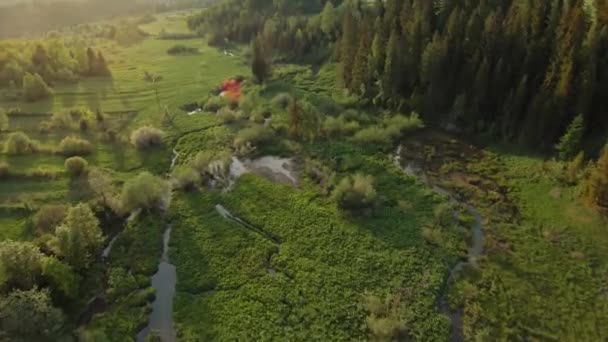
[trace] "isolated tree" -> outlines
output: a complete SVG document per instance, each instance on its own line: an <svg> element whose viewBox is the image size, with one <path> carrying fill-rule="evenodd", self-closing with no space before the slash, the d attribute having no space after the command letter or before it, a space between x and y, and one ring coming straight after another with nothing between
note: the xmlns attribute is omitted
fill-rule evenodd
<svg viewBox="0 0 608 342"><path fill-rule="evenodd" d="M169 185L162 179L155 176L148 172L142 172L135 177L129 180L124 184L121 195L121 202L124 209L125 210L130 212L138 209L149 210L163 208L167 203L169 195Z"/></svg>
<svg viewBox="0 0 608 342"><path fill-rule="evenodd" d="M41 263L43 256L38 247L29 242L20 242L9 240L0 242L0 269L7 284L11 287L16 287L24 289L29 289L36 285L40 276L41 268Z"/></svg>
<svg viewBox="0 0 608 342"><path fill-rule="evenodd" d="M304 117L303 109L299 102L299 100L295 97L293 97L290 104L288 108L288 122L289 134L292 139L300 139L303 133Z"/></svg>
<svg viewBox="0 0 608 342"><path fill-rule="evenodd" d="M69 209L64 223L56 228L55 233L55 238L50 243L53 250L69 264L76 269L86 269L99 251L103 241L103 236L99 225L99 221L95 216L89 206L81 203Z"/></svg>
<svg viewBox="0 0 608 342"><path fill-rule="evenodd" d="M252 65L251 63L252 72L257 82L263 83L270 74L271 68L271 64L268 56L267 55L266 48L261 35L252 41Z"/></svg>
<svg viewBox="0 0 608 342"><path fill-rule="evenodd" d="M349 5L345 10L345 14L343 15L342 32L342 36L339 45L339 54L342 64L342 75L344 84L347 88L351 88L352 76L352 72L355 60L358 44L357 29L355 20L353 16L352 10Z"/></svg>
<svg viewBox="0 0 608 342"><path fill-rule="evenodd" d="M26 101L31 102L35 101L49 97L53 93L49 86L45 83L44 79L38 74L26 73L23 79L23 94Z"/></svg>
<svg viewBox="0 0 608 342"><path fill-rule="evenodd" d="M116 190L113 184L112 178L106 173L99 169L95 168L90 170L88 174L88 182L91 189L95 194L102 202L104 206L112 208L112 200L116 194Z"/></svg>
<svg viewBox="0 0 608 342"><path fill-rule="evenodd" d="M577 115L568 127L565 134L561 137L559 143L555 147L558 153L559 159L563 160L567 160L571 158L579 151L582 138L584 130L584 121L582 115Z"/></svg>
<svg viewBox="0 0 608 342"><path fill-rule="evenodd" d="M595 166L592 170L591 173L585 183L586 187L586 194L588 199L594 204L600 207L608 208L608 143L603 149L599 158Z"/></svg>
<svg viewBox="0 0 608 342"><path fill-rule="evenodd" d="M29 290L16 290L10 293L5 297L0 298L0 330L8 335L6 340L41 341L57 340L61 328L64 322L64 317L61 311L53 306L52 300L48 289L40 289L34 288Z"/></svg>

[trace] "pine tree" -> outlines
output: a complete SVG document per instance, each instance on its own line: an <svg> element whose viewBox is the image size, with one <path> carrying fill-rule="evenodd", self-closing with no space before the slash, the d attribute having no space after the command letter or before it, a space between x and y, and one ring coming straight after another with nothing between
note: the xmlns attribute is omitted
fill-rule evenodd
<svg viewBox="0 0 608 342"><path fill-rule="evenodd" d="M342 75L344 84L347 88L351 88L352 78L352 72L355 60L355 56L357 51L357 47L356 24L352 13L352 9L348 7L344 16L342 28L342 37L340 45L340 57L342 64Z"/></svg>
<svg viewBox="0 0 608 342"><path fill-rule="evenodd" d="M568 127L565 134L561 137L559 143L555 147L558 153L558 158L562 160L568 160L574 156L579 150L584 130L584 120L582 115L577 115Z"/></svg>
<svg viewBox="0 0 608 342"><path fill-rule="evenodd" d="M371 32L368 24L364 23L361 28L359 35L360 36L359 47L358 47L353 68L353 73L352 77L351 90L357 93L365 94L368 88L369 72L369 52L371 45Z"/></svg>
<svg viewBox="0 0 608 342"><path fill-rule="evenodd" d="M98 51L98 52L96 60L96 69L95 76L100 76L107 77L111 76L111 72L103 55L101 51Z"/></svg>
<svg viewBox="0 0 608 342"><path fill-rule="evenodd" d="M261 35L257 37L257 38L253 40L252 47L253 57L251 66L253 75L258 83L263 83L270 74L271 68L270 62L265 50Z"/></svg>

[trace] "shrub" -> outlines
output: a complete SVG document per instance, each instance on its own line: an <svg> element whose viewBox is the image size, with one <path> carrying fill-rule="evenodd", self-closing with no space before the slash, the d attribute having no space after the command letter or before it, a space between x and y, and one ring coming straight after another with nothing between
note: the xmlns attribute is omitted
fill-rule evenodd
<svg viewBox="0 0 608 342"><path fill-rule="evenodd" d="M217 177L222 177L228 172L232 159L230 152L226 151L218 153L214 153L209 151L202 151L197 153L190 166L202 176L210 174Z"/></svg>
<svg viewBox="0 0 608 342"><path fill-rule="evenodd" d="M342 118L328 117L323 123L322 129L324 133L328 136L337 136L345 134L351 134L359 130L360 126L357 121L353 121L347 122Z"/></svg>
<svg viewBox="0 0 608 342"><path fill-rule="evenodd" d="M211 96L203 106L203 110L207 112L216 112L220 109L228 104L226 100L224 98L217 96Z"/></svg>
<svg viewBox="0 0 608 342"><path fill-rule="evenodd" d="M76 156L77 157L71 157L65 160L64 167L65 165L66 170L71 177L78 177L86 173L88 167L88 163L84 158Z"/></svg>
<svg viewBox="0 0 608 342"><path fill-rule="evenodd" d="M2 179L7 178L10 174L10 166L8 163L4 162L0 162L0 179Z"/></svg>
<svg viewBox="0 0 608 342"><path fill-rule="evenodd" d="M339 116L345 121L356 121L360 123L361 124L367 124L371 122L371 118L366 114L353 109L349 109L345 111Z"/></svg>
<svg viewBox="0 0 608 342"><path fill-rule="evenodd" d="M379 126L371 126L360 131L355 134L354 138L355 142L363 145L376 144L384 145L390 143L392 139L394 133L386 129Z"/></svg>
<svg viewBox="0 0 608 342"><path fill-rule="evenodd" d="M282 109L287 109L293 99L291 95L287 93L281 93L277 95L272 99L272 104Z"/></svg>
<svg viewBox="0 0 608 342"><path fill-rule="evenodd" d="M155 176L148 172L143 172L131 179L124 184L121 195L121 201L123 209L127 211L133 211L137 209L147 209L163 208L169 203L167 203L169 195L169 188L166 182L160 178Z"/></svg>
<svg viewBox="0 0 608 342"><path fill-rule="evenodd" d="M270 141L273 139L273 132L269 129L265 127L260 125L255 126L243 129L237 133L237 135L234 141L234 146L237 151L242 154L248 154L254 148Z"/></svg>
<svg viewBox="0 0 608 342"><path fill-rule="evenodd" d="M334 190L333 197L341 208L349 210L358 210L372 207L377 196L376 190L374 189L372 176L366 176L361 174L357 174L351 177L347 177L341 180Z"/></svg>
<svg viewBox="0 0 608 342"><path fill-rule="evenodd" d="M222 123L227 124L229 124L235 122L237 118L236 113L232 110L228 108L223 108L219 111L218 116Z"/></svg>
<svg viewBox="0 0 608 342"><path fill-rule="evenodd" d="M60 143L58 149L59 153L63 154L63 155L68 157L80 155L89 155L92 151L92 146L90 142L86 140L75 137L65 137Z"/></svg>
<svg viewBox="0 0 608 342"><path fill-rule="evenodd" d="M25 133L21 132L14 132L9 135L5 143L4 148L5 153L12 155L18 155L32 153L36 152L38 149L38 145L35 141L30 139Z"/></svg>
<svg viewBox="0 0 608 342"><path fill-rule="evenodd" d="M423 121L420 119L418 114L414 112L408 117L401 115L397 115L384 120L384 124L386 128L395 134L402 134L425 127Z"/></svg>
<svg viewBox="0 0 608 342"><path fill-rule="evenodd" d="M8 130L10 122L8 117L5 111L1 108L0 109L0 132Z"/></svg>
<svg viewBox="0 0 608 342"><path fill-rule="evenodd" d="M186 46L182 44L176 44L168 49L167 52L169 55L188 54L196 54L199 52L197 48L189 47Z"/></svg>
<svg viewBox="0 0 608 342"><path fill-rule="evenodd" d="M33 74L27 73L23 78L23 94L26 101L31 102L49 97L53 93L49 86L45 83L44 79L37 73Z"/></svg>
<svg viewBox="0 0 608 342"><path fill-rule="evenodd" d="M162 146L165 133L161 130L150 126L143 126L136 130L131 134L131 143L138 149L145 149L153 147Z"/></svg>
<svg viewBox="0 0 608 342"><path fill-rule="evenodd" d="M43 205L38 211L35 215L33 221L34 228L37 234L40 235L53 232L56 227L64 220L67 214L68 207L64 205Z"/></svg>
<svg viewBox="0 0 608 342"><path fill-rule="evenodd" d="M185 191L194 191L198 186L201 182L201 174L191 167L183 166L176 169L173 173L173 177L174 183L176 187Z"/></svg>
<svg viewBox="0 0 608 342"><path fill-rule="evenodd" d="M9 116L16 116L23 115L24 113L22 109L20 108L11 108L7 110L6 114Z"/></svg>

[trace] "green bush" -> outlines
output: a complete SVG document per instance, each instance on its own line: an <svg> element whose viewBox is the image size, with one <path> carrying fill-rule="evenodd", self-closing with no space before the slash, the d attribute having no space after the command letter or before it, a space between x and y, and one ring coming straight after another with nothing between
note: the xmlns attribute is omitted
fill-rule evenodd
<svg viewBox="0 0 608 342"><path fill-rule="evenodd" d="M65 165L66 170L71 177L78 177L86 173L88 166L88 162L84 158L76 156L77 157L71 157L65 160L64 167Z"/></svg>
<svg viewBox="0 0 608 342"><path fill-rule="evenodd" d="M10 174L10 165L6 162L0 162L0 179L2 179L7 178Z"/></svg>
<svg viewBox="0 0 608 342"><path fill-rule="evenodd" d="M372 176L367 176L360 174L356 174L356 175L344 178L339 183L334 190L333 196L337 203L341 208L354 211L357 210L369 208L373 206L377 195L376 191L373 185L374 180Z"/></svg>
<svg viewBox="0 0 608 342"><path fill-rule="evenodd" d="M354 138L355 142L363 145L376 144L381 145L385 145L390 143L393 137L395 132L384 128L379 126L372 126L361 130L355 134Z"/></svg>
<svg viewBox="0 0 608 342"><path fill-rule="evenodd" d="M41 235L53 232L56 227L64 220L67 214L68 207L64 205L43 205L38 211L35 215L33 219L33 224L36 234Z"/></svg>
<svg viewBox="0 0 608 342"><path fill-rule="evenodd" d="M26 101L31 102L35 101L49 97L53 93L49 86L45 83L44 79L37 73L33 74L27 73L23 78L23 94Z"/></svg>
<svg viewBox="0 0 608 342"><path fill-rule="evenodd" d="M14 132L9 135L5 143L4 148L5 153L12 155L20 155L32 153L36 152L38 149L38 145L36 141L30 139L25 133L21 132Z"/></svg>
<svg viewBox="0 0 608 342"><path fill-rule="evenodd" d="M228 104L228 101L221 97L217 96L212 96L214 97L210 97L204 105L203 110L207 112L211 112L215 113L216 112Z"/></svg>
<svg viewBox="0 0 608 342"><path fill-rule="evenodd" d="M167 204L170 188L164 180L147 172L143 172L129 180L124 184L121 195L121 201L123 209L129 212L139 209L144 209L148 210L158 208L164 208Z"/></svg>
<svg viewBox="0 0 608 342"><path fill-rule="evenodd" d="M232 110L228 108L225 107L219 110L218 116L222 123L227 124L233 123L237 120L237 116L235 112Z"/></svg>
<svg viewBox="0 0 608 342"><path fill-rule="evenodd" d="M223 177L227 173L229 168L232 161L232 157L230 152L226 151L215 153L208 151L202 151L197 153L197 154L190 164L190 166L202 176L206 176L210 174L219 177Z"/></svg>
<svg viewBox="0 0 608 342"><path fill-rule="evenodd" d="M191 167L186 166L182 166L173 171L172 177L176 188L181 189L185 191L195 191L201 182L201 174Z"/></svg>
<svg viewBox="0 0 608 342"><path fill-rule="evenodd" d="M65 137L60 143L58 148L58 152L67 157L82 155L89 155L92 151L92 146L90 142L86 140L75 137Z"/></svg>
<svg viewBox="0 0 608 342"><path fill-rule="evenodd" d="M357 121L353 121L347 122L341 117L337 118L333 117L328 117L323 123L322 129L325 134L331 137L354 133L360 129L360 125Z"/></svg>
<svg viewBox="0 0 608 342"><path fill-rule="evenodd" d="M281 93L277 95L271 101L273 105L279 108L284 110L287 109L293 99L291 95L287 93Z"/></svg>
<svg viewBox="0 0 608 342"><path fill-rule="evenodd" d="M164 142L163 140L165 135L163 131L159 129L149 126L143 126L132 132L131 137L131 142L136 148L141 150L150 148L155 147L162 146Z"/></svg>
<svg viewBox="0 0 608 342"><path fill-rule="evenodd" d="M177 44L170 47L167 51L168 55L188 54L196 54L200 51L196 48L192 47L188 47L182 44Z"/></svg>
<svg viewBox="0 0 608 342"><path fill-rule="evenodd" d="M266 143L272 140L274 137L273 131L261 125L256 125L251 127L243 129L237 133L235 140L233 145L237 152L244 155L250 153L253 149Z"/></svg>
<svg viewBox="0 0 608 342"><path fill-rule="evenodd" d="M383 121L385 126L385 127L396 134L402 134L422 128L424 128L424 124L417 113L413 112L409 117L402 115L393 116Z"/></svg>

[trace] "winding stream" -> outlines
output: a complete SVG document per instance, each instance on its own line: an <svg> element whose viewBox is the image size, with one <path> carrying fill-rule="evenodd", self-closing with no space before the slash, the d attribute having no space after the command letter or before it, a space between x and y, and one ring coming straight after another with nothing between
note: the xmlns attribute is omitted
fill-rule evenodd
<svg viewBox="0 0 608 342"><path fill-rule="evenodd" d="M449 288L454 282L458 274L468 267L477 268L479 256L482 256L484 249L484 238L482 217L478 210L473 206L463 201L459 200L455 194L448 190L431 181L429 177L425 174L423 168L418 166L413 162L403 161L401 155L402 149L402 145L400 145L397 150L393 159L396 165L405 173L420 180L424 183L436 193L450 201L452 203L464 206L469 213L474 219L474 223L471 229L471 239L468 251L467 260L459 262L451 269L446 283ZM448 289L446 288L445 293L439 298L437 306L440 312L450 317L452 324L452 341L464 341L462 330L462 309L452 310L448 302Z"/></svg>
<svg viewBox="0 0 608 342"><path fill-rule="evenodd" d="M173 342L177 340L173 326L173 300L175 293L175 287L177 280L176 270L175 266L169 263L169 243L172 228L169 226L164 233L163 238L163 252L157 273L152 277L152 286L155 290L155 299L152 305L153 310L150 315L148 324L137 336L137 342L144 342L146 337L153 331L157 332L163 342Z"/></svg>
<svg viewBox="0 0 608 342"><path fill-rule="evenodd" d="M280 244L279 240L266 232L262 230L257 228L238 217L236 217L223 206L218 203L215 207L216 210L223 218L236 223L260 235L266 239L272 242L277 248L273 253L269 254L267 258L268 272L273 276L275 276L277 272L272 266L272 255L279 253L279 248Z"/></svg>

